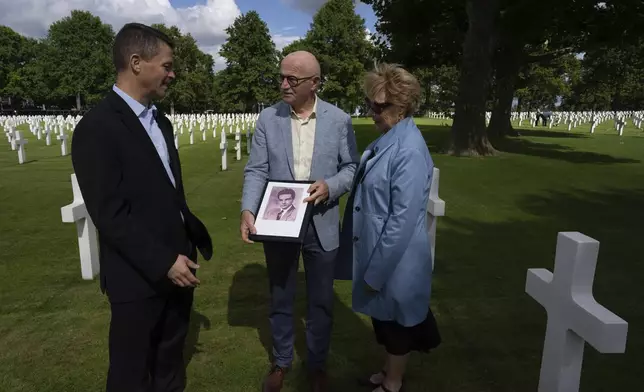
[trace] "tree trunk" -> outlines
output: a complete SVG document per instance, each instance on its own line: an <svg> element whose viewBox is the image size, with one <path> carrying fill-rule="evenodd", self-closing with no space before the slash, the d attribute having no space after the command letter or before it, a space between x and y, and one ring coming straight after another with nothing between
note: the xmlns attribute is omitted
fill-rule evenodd
<svg viewBox="0 0 644 392"><path fill-rule="evenodd" d="M520 52L508 49L500 52L496 62L496 83L494 97L494 106L487 132L488 136L492 139L501 138L508 135L513 136L518 136L518 132L512 127L511 120L511 112L515 89L520 69L519 64L519 60Z"/></svg>
<svg viewBox="0 0 644 392"><path fill-rule="evenodd" d="M81 96L80 92L77 92L76 97L76 106L78 111L82 110L81 109Z"/></svg>
<svg viewBox="0 0 644 392"><path fill-rule="evenodd" d="M488 93L491 68L491 51L493 44L493 31L498 12L498 0L468 0L466 6L469 22L469 26L465 40L459 85L459 90L455 105L455 115L452 130L452 138L450 154L457 155L491 155L496 152L487 138L485 118L487 93Z"/></svg>

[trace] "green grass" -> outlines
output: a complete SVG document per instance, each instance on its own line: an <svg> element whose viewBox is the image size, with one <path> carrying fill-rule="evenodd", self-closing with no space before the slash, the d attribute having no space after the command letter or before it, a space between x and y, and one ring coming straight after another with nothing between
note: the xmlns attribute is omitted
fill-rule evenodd
<svg viewBox="0 0 644 392"><path fill-rule="evenodd" d="M644 223L644 132L629 127L621 138L605 122L593 137L587 134L586 124L571 133L562 129L522 128L523 136L495 145L502 153L493 158L455 158L438 153L449 138L449 129L439 120L419 120L441 176L440 194L447 204L447 216L439 220L432 304L445 342L430 355L412 355L408 375L408 391L518 392L536 390L546 318L543 308L523 292L527 268L553 268L557 231L579 231L601 241L595 285L596 299L630 323L626 354L602 355L587 347L581 384L582 391L635 391L641 389L641 365L644 361L644 293L641 282L644 275L642 230ZM17 165L17 154L0 140L0 343L0 391L102 391L107 367L108 304L96 282L81 281L75 226L61 223L60 208L72 201L70 178L72 171L70 157L61 157L57 140L49 147L29 134L28 164ZM186 345L190 391L257 391L267 369L270 340L267 319L268 286L261 245L243 245L237 231L244 161L236 162L232 150L229 156L229 171L221 172L218 146L212 139L189 146L187 133L182 136L180 151L189 204L210 230L216 250L214 259L203 264L200 274L202 285L197 291L191 332ZM330 368L334 391L355 391L354 378L378 369L381 357L367 319L350 310L350 282L338 282ZM302 359L306 352L303 321L305 305L303 273L300 269L297 304L296 362L284 390L291 392L306 390ZM377 136L369 120L354 120L360 150Z"/></svg>

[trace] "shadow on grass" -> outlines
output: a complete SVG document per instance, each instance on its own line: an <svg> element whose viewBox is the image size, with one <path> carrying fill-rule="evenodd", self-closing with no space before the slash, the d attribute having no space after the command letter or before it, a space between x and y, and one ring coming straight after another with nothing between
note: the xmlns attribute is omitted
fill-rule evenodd
<svg viewBox="0 0 644 392"><path fill-rule="evenodd" d="M496 149L503 152L560 160L572 163L612 164L619 163L639 163L642 161L628 158L620 158L605 154L576 150L570 147L557 144L543 143L538 143L518 138L505 138L495 141L493 144Z"/></svg>
<svg viewBox="0 0 644 392"><path fill-rule="evenodd" d="M557 138L588 138L588 136L583 134L562 131L537 129L532 130L528 129L520 128L515 128L516 131L520 133L520 136L538 137Z"/></svg>
<svg viewBox="0 0 644 392"><path fill-rule="evenodd" d="M583 391L632 391L641 389L641 379L638 368L644 360L644 293L641 289L641 278L644 274L642 233L644 189L616 190L559 192L555 191L540 195L528 195L517 200L518 208L532 216L521 221L485 222L467 219L442 218L437 235L436 262L433 287L433 302L447 344L434 355L421 359L421 363L411 363L410 371L426 381L427 390L460 390L467 391L490 390L505 392L536 390L547 317L545 310L525 293L526 272L530 267L553 270L557 233L564 231L578 231L601 242L593 292L597 301L630 323L626 353L610 356L600 354L591 348L587 350L580 384ZM465 387L456 389L448 380L462 380ZM429 371L437 377L424 376Z"/></svg>
<svg viewBox="0 0 644 392"><path fill-rule="evenodd" d="M366 372L377 369L379 357L373 332L352 310L341 301L336 292L334 300L334 325L332 331L331 351L329 355L329 367L335 369L330 371L330 382L334 391L353 390L356 385L355 380ZM267 272L265 266L258 264L249 264L235 274L229 292L228 315L228 325L235 327L251 327L257 330L259 340L266 351L267 363L272 362L272 341L269 320L269 296ZM305 318L306 314L305 275L303 271L298 271L297 291L294 312L295 334L294 350L301 361L306 361L307 353ZM309 390L305 364L300 367L300 372L287 380L293 390ZM367 361L365 361L365 353L370 353ZM359 340L363 344L356 344Z"/></svg>
<svg viewBox="0 0 644 392"><path fill-rule="evenodd" d="M418 126L431 153L445 153L449 145L451 128L449 126L427 125L418 125ZM359 124L354 126L354 130L356 134L357 143L359 151L363 151L369 144L379 136L379 133L372 124Z"/></svg>
<svg viewBox="0 0 644 392"><path fill-rule="evenodd" d="M191 312L190 321L190 325L188 335L187 335L184 347L184 366L187 368L191 361L194 355L203 352L200 348L199 338L200 332L202 328L209 330L211 327L211 322L206 316L194 310L194 307Z"/></svg>

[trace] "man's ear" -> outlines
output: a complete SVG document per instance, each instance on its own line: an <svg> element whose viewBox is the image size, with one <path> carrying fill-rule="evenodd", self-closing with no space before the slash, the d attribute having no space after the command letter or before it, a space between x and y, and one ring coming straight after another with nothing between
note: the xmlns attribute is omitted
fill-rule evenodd
<svg viewBox="0 0 644 392"><path fill-rule="evenodd" d="M132 54L134 55L131 55L129 61L130 67L133 72L133 73L138 74L141 72L141 59L140 55L136 54Z"/></svg>

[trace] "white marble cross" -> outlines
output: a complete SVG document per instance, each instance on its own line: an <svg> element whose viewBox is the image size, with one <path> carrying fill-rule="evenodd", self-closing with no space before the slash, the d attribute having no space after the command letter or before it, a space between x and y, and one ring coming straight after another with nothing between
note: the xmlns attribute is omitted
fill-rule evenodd
<svg viewBox="0 0 644 392"><path fill-rule="evenodd" d="M15 137L14 135L13 141L15 144L18 151L18 158L19 164L24 164L26 161L26 156L25 145L28 144L28 140L23 138L23 137L20 131L15 131Z"/></svg>
<svg viewBox="0 0 644 392"><path fill-rule="evenodd" d="M60 132L62 133L56 138L61 142L61 155L64 156L68 156L67 143L68 136L64 132Z"/></svg>
<svg viewBox="0 0 644 392"><path fill-rule="evenodd" d="M51 130L47 128L46 127L45 133L46 131L46 145L49 146L51 145Z"/></svg>
<svg viewBox="0 0 644 392"><path fill-rule="evenodd" d="M195 126L191 127L189 132L190 134L190 144L193 145L194 143L194 127Z"/></svg>
<svg viewBox="0 0 644 392"><path fill-rule="evenodd" d="M625 351L628 323L595 301L592 292L592 288L599 247L599 242L578 232L559 232L557 240L554 274L545 269L528 269L525 291L546 309L548 317L542 359L538 392L575 392L579 389L584 347L586 341L601 353L621 353Z"/></svg>
<svg viewBox="0 0 644 392"><path fill-rule="evenodd" d="M82 278L86 280L92 280L99 272L100 267L99 262L99 255L96 229L89 215L81 192L75 174L71 175L73 195L74 199L72 203L61 208L62 221L68 223L75 222L77 227L78 240L81 264L81 270Z"/></svg>
<svg viewBox="0 0 644 392"><path fill-rule="evenodd" d="M239 126L237 126L235 136L236 145L235 143L236 156L236 160L240 161L242 157L241 146L241 132L239 128Z"/></svg>
<svg viewBox="0 0 644 392"><path fill-rule="evenodd" d="M178 150L179 148L179 136L177 130L174 130L174 139L175 149Z"/></svg>
<svg viewBox="0 0 644 392"><path fill-rule="evenodd" d="M439 188L439 184L440 170L434 166L433 170L430 188L430 192L427 207L428 233L430 238L432 259L432 271L434 267L435 253L435 242L437 217L445 215L445 202L438 196Z"/></svg>
<svg viewBox="0 0 644 392"><path fill-rule="evenodd" d="M16 142L16 132L18 131L12 131L7 134L7 135L11 148L12 151L16 151L17 147Z"/></svg>
<svg viewBox="0 0 644 392"><path fill-rule="evenodd" d="M226 171L227 169L227 141L226 134L222 129L221 136L221 141L220 145L221 155L221 165L222 171Z"/></svg>

